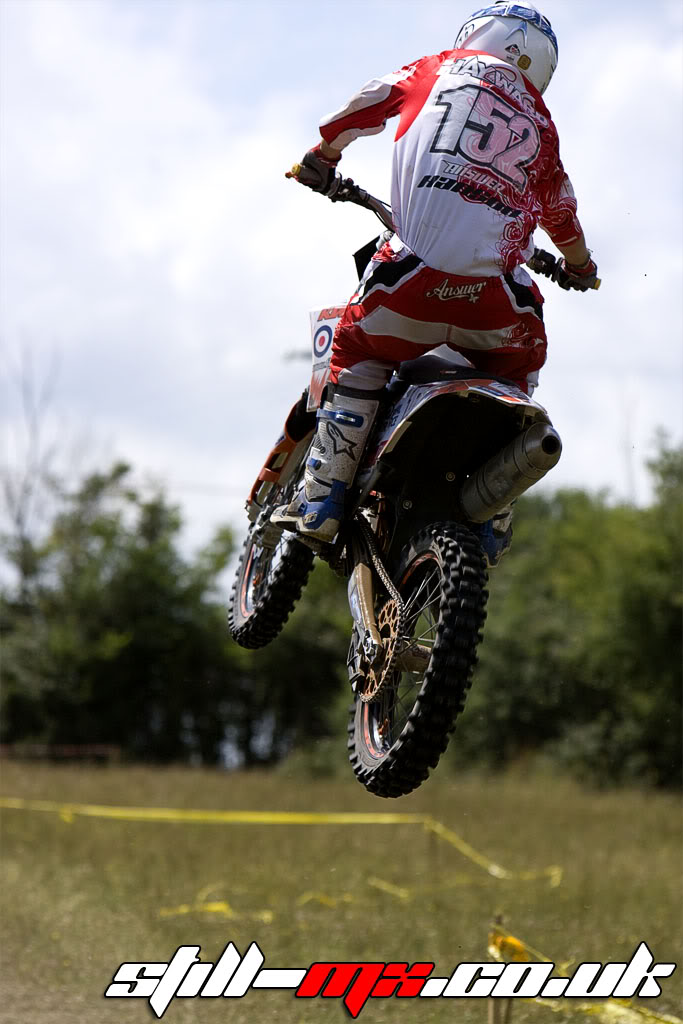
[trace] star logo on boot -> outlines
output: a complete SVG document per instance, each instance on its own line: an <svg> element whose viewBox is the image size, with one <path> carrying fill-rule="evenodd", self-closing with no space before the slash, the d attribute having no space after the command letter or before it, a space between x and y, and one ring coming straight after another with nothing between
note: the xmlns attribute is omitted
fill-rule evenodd
<svg viewBox="0 0 683 1024"><path fill-rule="evenodd" d="M326 432L332 443L333 447L333 451L335 455L344 454L348 456L351 460L356 461L356 457L354 453L358 443L351 441L345 437L340 428L333 423L328 421L326 424Z"/></svg>

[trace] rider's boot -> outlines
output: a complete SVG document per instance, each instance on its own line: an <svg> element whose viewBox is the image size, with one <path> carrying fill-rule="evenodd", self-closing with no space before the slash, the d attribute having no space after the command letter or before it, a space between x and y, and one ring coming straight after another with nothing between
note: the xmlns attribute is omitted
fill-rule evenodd
<svg viewBox="0 0 683 1024"><path fill-rule="evenodd" d="M503 556L510 548L512 537L512 522L515 501L485 522L481 524L478 531L480 544L484 552L487 568L493 568L497 566Z"/></svg>
<svg viewBox="0 0 683 1024"><path fill-rule="evenodd" d="M271 522L295 530L302 535L326 542L334 541L344 514L345 496L352 483L379 405L378 392L369 392L328 384L326 400L318 413L317 429L306 466L304 484L289 505L277 508L271 515Z"/></svg>

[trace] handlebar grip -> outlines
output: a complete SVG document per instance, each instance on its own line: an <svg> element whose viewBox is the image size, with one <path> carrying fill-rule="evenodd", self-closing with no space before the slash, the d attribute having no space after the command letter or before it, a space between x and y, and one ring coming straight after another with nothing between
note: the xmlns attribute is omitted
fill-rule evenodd
<svg viewBox="0 0 683 1024"><path fill-rule="evenodd" d="M595 282L591 285L589 290L597 290L600 288L601 284L602 283L600 278L596 278Z"/></svg>
<svg viewBox="0 0 683 1024"><path fill-rule="evenodd" d="M537 273L547 277L552 278L558 263L557 259L551 254L541 249L535 248L532 257L526 262L530 269ZM597 278L595 282L590 286L590 290L598 290L602 283L600 278Z"/></svg>

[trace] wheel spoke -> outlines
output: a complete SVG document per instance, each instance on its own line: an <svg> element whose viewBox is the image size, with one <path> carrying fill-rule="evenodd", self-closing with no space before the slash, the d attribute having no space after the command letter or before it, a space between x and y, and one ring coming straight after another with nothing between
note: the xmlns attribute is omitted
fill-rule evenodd
<svg viewBox="0 0 683 1024"><path fill-rule="evenodd" d="M364 703L356 699L349 754L357 777L369 791L388 798L408 793L421 784L445 748L454 723L462 708L476 658L476 652L485 613L485 577L469 531L458 523L436 523L419 531L405 547L401 571L394 579L404 603L401 615L385 613L384 621L391 626L392 663L386 665L390 675L375 674L379 688L376 698ZM398 742L406 733L410 721L410 742ZM450 622L453 629L442 628ZM464 607L468 615L459 614ZM457 649L458 659L451 657Z"/></svg>
<svg viewBox="0 0 683 1024"><path fill-rule="evenodd" d="M422 633L416 636L411 637L411 642L422 642L426 639L428 643L430 639L426 636L431 632L435 632L438 626L438 622L432 621ZM431 640L432 644L434 641L434 637Z"/></svg>
<svg viewBox="0 0 683 1024"><path fill-rule="evenodd" d="M424 614L428 612L435 604L439 605L441 601L441 591L438 579L437 586L427 594L427 599L418 608L407 606L407 611L411 612L411 616L416 621Z"/></svg>
<svg viewBox="0 0 683 1024"><path fill-rule="evenodd" d="M412 611L417 600L423 592L426 587L429 593L429 588L434 577L434 572L432 572L431 576L425 576L419 585L416 591L414 592L406 603L406 611L408 612Z"/></svg>
<svg viewBox="0 0 683 1024"><path fill-rule="evenodd" d="M402 697L397 687L395 694L395 700L394 705L399 705L404 712L406 720L414 704L414 699L409 707L406 702L409 698L409 693Z"/></svg>
<svg viewBox="0 0 683 1024"><path fill-rule="evenodd" d="M249 588L251 603L255 604L267 589L269 582L277 568L285 559L292 539L283 535L273 549L259 548L255 549L254 559Z"/></svg>
<svg viewBox="0 0 683 1024"><path fill-rule="evenodd" d="M426 579L423 579L418 588L413 594L410 598L405 604L405 609L407 613L412 610L413 606L425 587Z"/></svg>
<svg viewBox="0 0 683 1024"><path fill-rule="evenodd" d="M438 612L441 602L441 577L439 568L431 564L422 574L405 603L405 612L408 618L408 628L402 639L407 647L420 644L431 649L435 642L438 623ZM378 734L381 738L383 748L392 746L401 734L415 705L424 677L424 671L400 671L393 686L381 702L370 706L369 712L374 716ZM379 728L385 723L389 725L380 732Z"/></svg>
<svg viewBox="0 0 683 1024"><path fill-rule="evenodd" d="M385 737L388 746L392 745L401 733L405 725L409 712L402 708L402 713L398 714L395 703L390 708L387 715L387 719L389 723L389 729Z"/></svg>

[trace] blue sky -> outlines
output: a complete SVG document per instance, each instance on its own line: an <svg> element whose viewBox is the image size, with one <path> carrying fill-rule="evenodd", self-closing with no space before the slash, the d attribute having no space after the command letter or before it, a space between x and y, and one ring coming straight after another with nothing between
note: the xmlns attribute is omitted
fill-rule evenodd
<svg viewBox="0 0 683 1024"><path fill-rule="evenodd" d="M46 380L55 357L59 367L45 430L57 447L56 468L73 475L121 456L133 464L139 481L162 480L186 514L188 543L200 543L220 521L243 526L242 503L289 407L307 382L307 362L283 359L287 352L308 347L308 309L345 301L355 286L351 253L374 234L375 220L361 210L333 205L284 178L284 172L317 137L317 122L369 78L450 46L471 7L460 3L244 3L227 0L0 0L2 57L0 218L3 462L17 467L25 456L17 371L22 352L31 354L36 381ZM679 440L682 432L681 129L682 14L679 2L643 4L549 0L543 7L559 37L560 65L545 97L559 128L563 160L576 188L581 218L604 280L600 293L568 295L545 283L549 355L537 393L564 439L564 455L544 486L608 488L616 498L649 499L645 464L658 426ZM382 136L358 141L345 153L342 170L382 197L388 197L392 126ZM540 230L536 243L552 248Z"/></svg>

